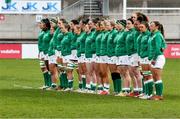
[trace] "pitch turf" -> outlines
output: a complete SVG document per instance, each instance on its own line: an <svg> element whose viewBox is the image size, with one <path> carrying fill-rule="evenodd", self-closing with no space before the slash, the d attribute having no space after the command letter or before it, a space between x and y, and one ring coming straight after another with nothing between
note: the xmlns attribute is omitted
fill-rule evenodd
<svg viewBox="0 0 180 119"><path fill-rule="evenodd" d="M167 60L163 75L164 87L164 94L165 100L161 101L155 101L143 100L132 98L123 97L105 96L86 94L70 93L66 92L44 91L35 88L42 86L43 82L41 72L39 68L39 60L13 60L1 59L0 62L0 118L62 118L66 117L75 118L73 117L80 118L78 117L87 118L145 118L180 118L180 60L175 59ZM75 86L77 88L77 82Z"/></svg>

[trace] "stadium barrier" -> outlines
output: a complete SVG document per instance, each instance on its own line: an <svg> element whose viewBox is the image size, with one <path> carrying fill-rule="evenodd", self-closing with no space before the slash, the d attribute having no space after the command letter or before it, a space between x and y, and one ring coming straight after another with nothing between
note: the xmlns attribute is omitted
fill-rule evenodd
<svg viewBox="0 0 180 119"><path fill-rule="evenodd" d="M168 45L165 51L164 52L166 58L180 58L180 44L168 44Z"/></svg>
<svg viewBox="0 0 180 119"><path fill-rule="evenodd" d="M38 58L38 48L37 44L0 44L0 58L4 58L15 59L13 58L18 59L25 59L27 58L34 59Z"/></svg>
<svg viewBox="0 0 180 119"><path fill-rule="evenodd" d="M18 59L34 59L38 58L38 48L37 44L0 44L0 57L1 59L6 58L15 59L13 58ZM166 58L180 58L180 44L168 44L168 45L165 51L164 52Z"/></svg>

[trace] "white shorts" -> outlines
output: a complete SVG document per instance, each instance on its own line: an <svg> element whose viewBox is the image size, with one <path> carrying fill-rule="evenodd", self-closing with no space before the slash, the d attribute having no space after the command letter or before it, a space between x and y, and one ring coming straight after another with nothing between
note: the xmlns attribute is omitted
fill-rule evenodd
<svg viewBox="0 0 180 119"><path fill-rule="evenodd" d="M144 57L146 58L140 58L140 64L150 64L151 63L148 59L148 57Z"/></svg>
<svg viewBox="0 0 180 119"><path fill-rule="evenodd" d="M100 56L96 56L95 59L95 63L100 63Z"/></svg>
<svg viewBox="0 0 180 119"><path fill-rule="evenodd" d="M85 58L85 62L88 63L92 63L93 61L93 59L91 58Z"/></svg>
<svg viewBox="0 0 180 119"><path fill-rule="evenodd" d="M100 63L108 63L109 61L109 60L108 56L100 56L99 64Z"/></svg>
<svg viewBox="0 0 180 119"><path fill-rule="evenodd" d="M55 55L60 58L62 57L61 51L55 50Z"/></svg>
<svg viewBox="0 0 180 119"><path fill-rule="evenodd" d="M92 62L96 62L96 54L93 54L92 58Z"/></svg>
<svg viewBox="0 0 180 119"><path fill-rule="evenodd" d="M130 65L129 56L127 55L123 56L119 56L117 61L117 65Z"/></svg>
<svg viewBox="0 0 180 119"><path fill-rule="evenodd" d="M56 62L57 59L57 56L55 55L51 55L53 56L49 56L49 64L57 64L57 60Z"/></svg>
<svg viewBox="0 0 180 119"><path fill-rule="evenodd" d="M109 57L108 65L109 64L117 64L117 62L118 58L115 56L111 56L113 57Z"/></svg>
<svg viewBox="0 0 180 119"><path fill-rule="evenodd" d="M48 54L44 54L44 58L45 62L47 60L49 60L49 58Z"/></svg>
<svg viewBox="0 0 180 119"><path fill-rule="evenodd" d="M66 55L68 56L63 56L63 63L69 63L70 61L71 55Z"/></svg>
<svg viewBox="0 0 180 119"><path fill-rule="evenodd" d="M78 60L77 54L77 50L73 50L72 49L71 54L70 60Z"/></svg>
<svg viewBox="0 0 180 119"><path fill-rule="evenodd" d="M139 57L137 53L134 54L133 53L130 57L130 60L131 66L139 66L138 61L139 63Z"/></svg>
<svg viewBox="0 0 180 119"><path fill-rule="evenodd" d="M159 55L156 60L155 65L152 65L152 68L156 68L163 69L163 68L165 64L165 62L166 60L164 55Z"/></svg>
<svg viewBox="0 0 180 119"><path fill-rule="evenodd" d="M39 54L39 59L43 59L44 58L44 54L45 53L41 52Z"/></svg>
<svg viewBox="0 0 180 119"><path fill-rule="evenodd" d="M78 59L78 63L85 63L86 61L85 54L81 54L81 55Z"/></svg>

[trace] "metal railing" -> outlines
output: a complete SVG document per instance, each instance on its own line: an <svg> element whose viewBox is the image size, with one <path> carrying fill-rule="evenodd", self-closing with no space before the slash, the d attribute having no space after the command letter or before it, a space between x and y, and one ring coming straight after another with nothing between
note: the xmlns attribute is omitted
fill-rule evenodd
<svg viewBox="0 0 180 119"><path fill-rule="evenodd" d="M68 20L76 18L80 16L84 15L84 0L80 0L71 5L67 7L66 7L61 11L60 16L62 16Z"/></svg>

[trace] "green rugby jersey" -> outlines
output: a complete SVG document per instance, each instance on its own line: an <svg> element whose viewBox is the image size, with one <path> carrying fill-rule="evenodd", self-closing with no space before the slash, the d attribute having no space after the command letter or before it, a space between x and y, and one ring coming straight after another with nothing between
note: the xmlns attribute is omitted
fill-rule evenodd
<svg viewBox="0 0 180 119"><path fill-rule="evenodd" d="M116 45L115 48L115 55L118 56L122 56L127 55L126 46L127 45L129 44L126 44L126 38L127 32L123 30L121 32L120 30L115 38Z"/></svg>
<svg viewBox="0 0 180 119"><path fill-rule="evenodd" d="M126 43L127 44L126 47L127 55L129 55L129 56L135 53L137 53L137 49L135 47L135 39L136 41L135 36L135 32L136 32L135 28L130 29L128 32L127 30Z"/></svg>
<svg viewBox="0 0 180 119"><path fill-rule="evenodd" d="M104 31L104 33L102 37L100 47L101 45L100 50L100 56L106 56L107 54L107 42L108 36L110 32L108 31Z"/></svg>
<svg viewBox="0 0 180 119"><path fill-rule="evenodd" d="M92 48L93 42L94 37L96 32L94 28L89 34L88 33L86 38L85 45L85 54L86 58L92 58L93 52Z"/></svg>
<svg viewBox="0 0 180 119"><path fill-rule="evenodd" d="M148 42L151 34L149 30L147 30L147 31L140 34L137 40L137 45L138 43L137 47L137 51L139 56L142 58L148 57L149 51Z"/></svg>
<svg viewBox="0 0 180 119"><path fill-rule="evenodd" d="M43 43L43 39L44 31L43 30L39 32L38 37L38 48L39 52L42 52L43 50L43 45L42 47Z"/></svg>
<svg viewBox="0 0 180 119"><path fill-rule="evenodd" d="M71 47L70 49L72 38L71 40L72 35L71 37L72 33L70 32L65 33L63 34L64 36L61 42L61 50L62 56L72 55L71 54Z"/></svg>
<svg viewBox="0 0 180 119"><path fill-rule="evenodd" d="M43 40L42 45L44 54L48 54L48 51L51 39L52 39L52 35L50 34L50 30L46 30L43 36Z"/></svg>
<svg viewBox="0 0 180 119"><path fill-rule="evenodd" d="M82 32L78 35L77 36L76 45L77 53L77 57L80 57L81 55L81 48L80 50L81 40Z"/></svg>
<svg viewBox="0 0 180 119"><path fill-rule="evenodd" d="M87 35L86 32L82 32L80 38L80 50L81 54L85 54L85 43Z"/></svg>
<svg viewBox="0 0 180 119"><path fill-rule="evenodd" d="M64 34L60 31L62 30L60 30L57 36L57 42L56 49L59 51L61 51L61 42L64 36Z"/></svg>
<svg viewBox="0 0 180 119"><path fill-rule="evenodd" d="M156 60L159 55L163 55L163 51L167 46L164 38L160 31L155 31L150 38L148 45L149 45L149 54L148 59L151 60Z"/></svg>
<svg viewBox="0 0 180 119"><path fill-rule="evenodd" d="M70 32L71 42L71 50L75 50L76 48L76 46L77 34L76 34L72 32Z"/></svg>
<svg viewBox="0 0 180 119"><path fill-rule="evenodd" d="M100 33L98 33L95 41L96 51L96 55L99 56L100 56L101 42L102 38L104 34L104 31L97 31Z"/></svg>
<svg viewBox="0 0 180 119"><path fill-rule="evenodd" d="M116 46L115 38L117 34L118 33L116 29L112 29L114 30L111 30L108 36L107 41L107 55L110 57L115 56L115 44Z"/></svg>

